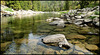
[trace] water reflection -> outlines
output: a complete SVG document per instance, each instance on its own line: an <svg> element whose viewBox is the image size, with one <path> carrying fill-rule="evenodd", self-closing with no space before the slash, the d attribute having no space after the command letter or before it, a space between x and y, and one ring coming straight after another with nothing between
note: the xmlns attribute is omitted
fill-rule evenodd
<svg viewBox="0 0 100 55"><path fill-rule="evenodd" d="M63 52L61 53L65 53L64 52L68 54L69 53L71 52L72 53L74 53L69 50L71 50L72 49L67 49L60 48L56 46L52 46L46 45L45 44L41 42L41 38L42 38L49 34L50 33L54 32L54 29L57 27L48 25L48 23L44 21L49 17L56 17L60 15L55 16L57 15L51 14L39 14L41 15L30 17L25 17L24 19L20 19L16 18L13 20L12 19L10 24L9 21L6 23L5 22L6 26L2 24L2 30L1 28L2 32L3 30L4 36L2 34L2 37L6 37L5 40L3 40L1 41L6 43L8 40L9 39L10 41L13 40L11 44L10 44L8 49L4 51L7 51L4 53L9 54L13 53L24 54L26 53L29 54L27 53L32 54L52 54L56 53L56 51L60 52L62 50ZM5 29L8 27L10 29ZM68 53L68 50L70 51L69 52ZM75 48L71 48L73 49ZM40 34L42 35L39 35Z"/></svg>
<svg viewBox="0 0 100 55"><path fill-rule="evenodd" d="M13 54L16 53L16 44L14 40L14 38L12 42L9 46L9 48L5 53L9 54Z"/></svg>

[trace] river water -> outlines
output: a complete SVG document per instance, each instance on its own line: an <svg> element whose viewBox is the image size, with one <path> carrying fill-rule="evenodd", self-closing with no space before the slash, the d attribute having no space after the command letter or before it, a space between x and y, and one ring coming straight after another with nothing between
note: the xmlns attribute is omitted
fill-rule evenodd
<svg viewBox="0 0 100 55"><path fill-rule="evenodd" d="M90 51L84 50L79 47L76 46L76 49L77 47L76 51L74 48L75 46L73 45L70 46L74 46L74 47L69 49L62 48L56 47L58 46L53 46L47 45L41 42L41 39L47 35L52 34L57 34L53 31L58 27L54 26L50 26L46 20L48 17L60 17L60 15L59 14L47 13L43 13L45 14L40 14L35 16L27 17L20 18L16 17L5 17L1 18L1 50L3 54L75 54L82 53L87 54L93 54ZM57 32L58 34L61 33L65 33L63 32ZM69 32L66 33L69 34ZM73 32L75 32L74 30ZM77 52L77 51L79 52L78 53ZM79 50L81 51L79 51L78 50Z"/></svg>

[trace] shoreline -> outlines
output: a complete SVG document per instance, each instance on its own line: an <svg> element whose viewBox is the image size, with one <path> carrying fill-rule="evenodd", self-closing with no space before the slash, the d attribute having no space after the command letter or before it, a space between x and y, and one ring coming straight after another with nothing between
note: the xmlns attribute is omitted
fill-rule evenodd
<svg viewBox="0 0 100 55"><path fill-rule="evenodd" d="M17 17L23 17L24 15L24 17L28 16L32 16L45 13L50 13L61 14L58 12L47 12L37 11L27 10L29 11L24 10L20 10L18 11L11 12L7 11L3 11L6 13L2 13L1 11L1 18L4 17L14 16Z"/></svg>

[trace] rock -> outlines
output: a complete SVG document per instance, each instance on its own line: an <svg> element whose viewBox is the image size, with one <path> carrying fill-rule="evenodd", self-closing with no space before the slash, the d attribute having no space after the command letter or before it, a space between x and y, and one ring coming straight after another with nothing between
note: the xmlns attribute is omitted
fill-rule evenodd
<svg viewBox="0 0 100 55"><path fill-rule="evenodd" d="M72 43L77 44L81 43L78 41L73 41Z"/></svg>
<svg viewBox="0 0 100 55"><path fill-rule="evenodd" d="M53 19L53 17L48 17L50 18L45 20L48 22L51 22Z"/></svg>
<svg viewBox="0 0 100 55"><path fill-rule="evenodd" d="M79 44L81 42L77 40L70 40L67 42L75 44Z"/></svg>
<svg viewBox="0 0 100 55"><path fill-rule="evenodd" d="M62 55L64 51L62 50L60 50L60 52Z"/></svg>
<svg viewBox="0 0 100 55"><path fill-rule="evenodd" d="M48 24L53 25L57 25L59 27L65 27L65 23L64 25L65 21L62 19L54 21Z"/></svg>
<svg viewBox="0 0 100 55"><path fill-rule="evenodd" d="M76 50L74 50L76 52L77 51L77 54L81 52L81 53L84 53L84 54L92 54L91 52L86 49L81 48L80 47L75 45L75 48ZM77 50L78 50L78 51Z"/></svg>
<svg viewBox="0 0 100 55"><path fill-rule="evenodd" d="M97 22L96 25L99 26L100 26L99 22Z"/></svg>
<svg viewBox="0 0 100 55"><path fill-rule="evenodd" d="M84 19L84 22L91 22L93 20L89 19Z"/></svg>
<svg viewBox="0 0 100 55"><path fill-rule="evenodd" d="M59 23L58 22L57 27L64 27L62 28L66 27L64 23Z"/></svg>
<svg viewBox="0 0 100 55"><path fill-rule="evenodd" d="M56 54L60 54L57 50L56 53Z"/></svg>
<svg viewBox="0 0 100 55"><path fill-rule="evenodd" d="M80 26L80 24L84 23L80 21L73 23L78 26Z"/></svg>
<svg viewBox="0 0 100 55"><path fill-rule="evenodd" d="M7 49L11 43L12 42L4 42L6 43L1 43L1 51L3 51L7 50Z"/></svg>
<svg viewBox="0 0 100 55"><path fill-rule="evenodd" d="M41 30L38 32L46 33L50 32L50 30Z"/></svg>
<svg viewBox="0 0 100 55"><path fill-rule="evenodd" d="M43 38L42 41L44 43L59 43L59 47L63 47L61 46L64 45L70 46L68 42L63 34L56 34L54 35L49 35Z"/></svg>
<svg viewBox="0 0 100 55"><path fill-rule="evenodd" d="M99 22L99 17L98 19L97 17L93 19L93 22Z"/></svg>
<svg viewBox="0 0 100 55"><path fill-rule="evenodd" d="M66 35L66 38L69 39L86 39L86 37L82 35L74 34L73 34Z"/></svg>
<svg viewBox="0 0 100 55"><path fill-rule="evenodd" d="M83 28L80 30L78 30L78 33L81 34L89 34L87 33L91 31L87 28Z"/></svg>
<svg viewBox="0 0 100 55"><path fill-rule="evenodd" d="M93 10L92 12L88 12L86 16L88 17L89 16L93 14L94 12Z"/></svg>
<svg viewBox="0 0 100 55"><path fill-rule="evenodd" d="M98 50L100 49L95 45L89 44L88 44L86 45L86 49L93 51Z"/></svg>
<svg viewBox="0 0 100 55"><path fill-rule="evenodd" d="M54 21L48 24L52 25L56 25L60 22L58 21Z"/></svg>
<svg viewBox="0 0 100 55"><path fill-rule="evenodd" d="M74 45L81 47L79 48L85 49L85 45L82 43L78 44L76 44Z"/></svg>
<svg viewBox="0 0 100 55"><path fill-rule="evenodd" d="M64 31L64 29L56 29L53 31L60 32Z"/></svg>
<svg viewBox="0 0 100 55"><path fill-rule="evenodd" d="M90 44L99 44L100 42L99 41L99 37L93 37L89 39L88 42ZM94 40L95 40L95 41L94 42Z"/></svg>
<svg viewBox="0 0 100 55"><path fill-rule="evenodd" d="M81 19L83 17L79 16L75 16L76 19Z"/></svg>
<svg viewBox="0 0 100 55"><path fill-rule="evenodd" d="M54 54L55 51L51 49L46 49L48 50L45 50L43 54Z"/></svg>
<svg viewBox="0 0 100 55"><path fill-rule="evenodd" d="M82 24L84 19L76 19L73 23L76 25L80 26L80 24Z"/></svg>
<svg viewBox="0 0 100 55"><path fill-rule="evenodd" d="M60 18L56 17L57 18L53 18L53 21L58 20L60 20Z"/></svg>

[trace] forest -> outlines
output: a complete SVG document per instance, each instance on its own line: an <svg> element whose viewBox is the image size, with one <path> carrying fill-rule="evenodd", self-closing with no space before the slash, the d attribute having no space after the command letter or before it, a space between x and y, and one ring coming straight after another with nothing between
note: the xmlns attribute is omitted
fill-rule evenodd
<svg viewBox="0 0 100 55"><path fill-rule="evenodd" d="M84 0L76 1L36 1L30 0L28 1L1 1L1 4L4 5L5 5L15 10L27 10L40 11L64 11L72 9L80 9L88 7L93 7L99 5L99 1L93 0L95 1L91 0L93 1L82 1Z"/></svg>

